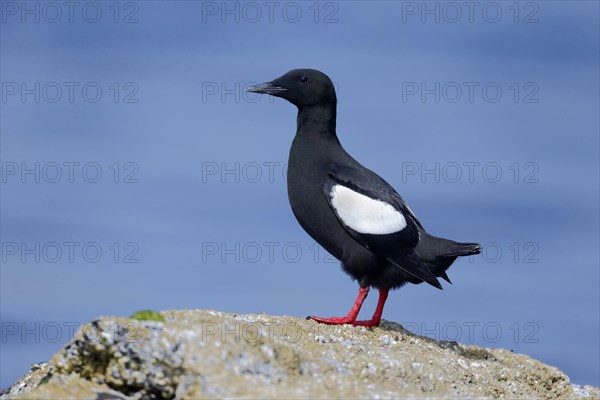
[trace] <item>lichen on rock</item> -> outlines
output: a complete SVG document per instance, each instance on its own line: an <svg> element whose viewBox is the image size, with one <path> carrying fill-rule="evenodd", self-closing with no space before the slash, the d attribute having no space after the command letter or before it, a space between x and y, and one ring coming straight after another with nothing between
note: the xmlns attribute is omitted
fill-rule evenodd
<svg viewBox="0 0 600 400"><path fill-rule="evenodd" d="M314 322L290 317L276 317L263 314L240 315L204 310L162 312L165 322L117 318L101 318L83 326L71 341L46 364L27 375L14 386L5 398L56 399L119 399L278 398L362 398L434 397L455 398L599 398L600 391L596 388L571 385L567 376L557 369L523 355L500 349L486 349L430 339L412 334L398 324L385 321L377 328L320 325Z"/></svg>

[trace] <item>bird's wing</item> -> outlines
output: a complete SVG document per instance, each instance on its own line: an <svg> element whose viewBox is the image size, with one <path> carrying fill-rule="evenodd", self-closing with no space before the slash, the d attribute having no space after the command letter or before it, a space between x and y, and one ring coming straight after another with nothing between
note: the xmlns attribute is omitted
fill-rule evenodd
<svg viewBox="0 0 600 400"><path fill-rule="evenodd" d="M358 242L376 254L386 259L406 272L437 287L441 287L436 278L415 253L414 249L420 241L419 222L402 199L390 185L372 171L347 167L329 166L323 190L326 198L331 208L346 231Z"/></svg>

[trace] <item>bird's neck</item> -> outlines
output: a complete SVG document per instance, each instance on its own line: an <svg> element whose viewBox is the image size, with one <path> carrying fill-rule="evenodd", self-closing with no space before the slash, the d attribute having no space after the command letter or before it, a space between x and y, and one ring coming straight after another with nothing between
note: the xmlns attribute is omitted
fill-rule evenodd
<svg viewBox="0 0 600 400"><path fill-rule="evenodd" d="M296 135L304 137L308 139L317 140L333 140L339 143L336 133L336 104L329 104L327 105L321 105L299 108L297 119L297 130Z"/></svg>

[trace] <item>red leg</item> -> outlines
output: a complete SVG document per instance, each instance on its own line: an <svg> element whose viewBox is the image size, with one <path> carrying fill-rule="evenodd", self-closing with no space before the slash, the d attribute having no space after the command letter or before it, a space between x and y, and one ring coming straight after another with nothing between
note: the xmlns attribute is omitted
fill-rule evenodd
<svg viewBox="0 0 600 400"><path fill-rule="evenodd" d="M389 289L379 289L379 298L377 306L375 312L370 320L361 321L357 321L351 322L355 326L364 326L369 327L378 326L380 323L383 310L386 301L388 296Z"/></svg>
<svg viewBox="0 0 600 400"><path fill-rule="evenodd" d="M340 317L324 318L313 316L309 316L308 318L320 323L331 324L346 324L353 323L356 319L362 306L362 305L368 294L370 289L369 287L364 288L360 287L359 289L359 293L354 304L351 309L345 317Z"/></svg>

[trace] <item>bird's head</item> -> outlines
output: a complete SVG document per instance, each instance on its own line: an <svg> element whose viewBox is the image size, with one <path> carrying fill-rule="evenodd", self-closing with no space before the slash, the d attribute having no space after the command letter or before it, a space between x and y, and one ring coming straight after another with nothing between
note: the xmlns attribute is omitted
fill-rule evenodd
<svg viewBox="0 0 600 400"><path fill-rule="evenodd" d="M336 104L337 101L334 86L330 78L320 71L313 69L294 69L281 76L272 81L252 86L247 89L248 92L268 94L285 99L298 107L299 109L319 105Z"/></svg>

